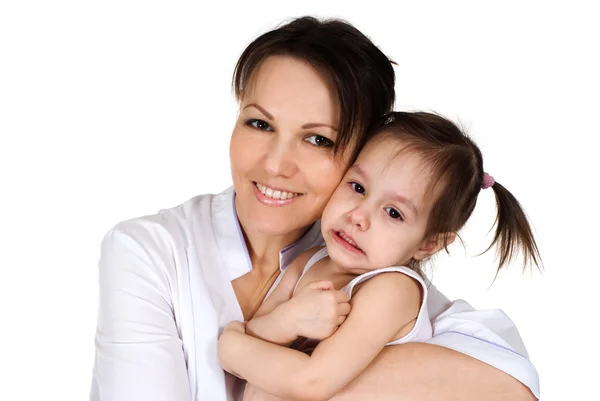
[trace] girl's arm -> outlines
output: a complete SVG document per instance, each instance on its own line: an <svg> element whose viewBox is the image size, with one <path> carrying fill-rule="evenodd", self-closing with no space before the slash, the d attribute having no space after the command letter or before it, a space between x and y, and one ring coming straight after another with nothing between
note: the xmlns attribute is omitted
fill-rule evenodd
<svg viewBox="0 0 600 401"><path fill-rule="evenodd" d="M401 401L532 401L539 398L539 381L536 369L529 359L516 327L510 318L499 309L475 310L463 300L455 300L443 313L433 316L434 337L424 343L408 343L385 348L369 366L348 386L333 399L337 401L353 401L359 399ZM429 306L439 310L432 301L443 296L432 284L428 289Z"/></svg>
<svg viewBox="0 0 600 401"><path fill-rule="evenodd" d="M334 335L321 342L310 356L298 351L274 345L244 334L242 330L226 330L219 344L220 357L224 368L237 374L260 389L278 397L305 400L318 400L331 398L364 370L394 336L403 328L415 320L421 305L421 289L418 283L406 275L394 273L383 273L367 281L352 299L352 311L345 322Z"/></svg>
<svg viewBox="0 0 600 401"><path fill-rule="evenodd" d="M270 295L264 302L246 326L246 333L250 335L266 341L281 345L288 345L298 337L295 327L295 322L291 319L291 315L284 305L292 296L295 286L301 275L305 264L316 250L312 249L305 252L295 259L288 267L283 275L280 282Z"/></svg>
<svg viewBox="0 0 600 401"><path fill-rule="evenodd" d="M303 253L288 267L279 284L246 326L246 333L250 335L275 344L289 346L297 337L302 336L317 339L324 339L330 336L345 319L350 309L348 295L342 291L335 291L332 283L327 281L316 282L303 287L294 297L293 295L296 284L300 278L305 265L318 248L314 248Z"/></svg>

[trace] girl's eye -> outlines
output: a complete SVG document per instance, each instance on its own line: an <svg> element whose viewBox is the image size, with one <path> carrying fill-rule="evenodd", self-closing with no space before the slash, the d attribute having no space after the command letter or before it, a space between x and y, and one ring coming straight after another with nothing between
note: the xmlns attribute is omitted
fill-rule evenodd
<svg viewBox="0 0 600 401"><path fill-rule="evenodd" d="M323 136L319 135L313 135L305 139L308 142L318 147L325 147L330 148L334 146L334 142L327 138Z"/></svg>
<svg viewBox="0 0 600 401"><path fill-rule="evenodd" d="M273 131L273 128L266 122L262 120L257 119L248 120L246 124L251 126L256 129L264 131Z"/></svg>
<svg viewBox="0 0 600 401"><path fill-rule="evenodd" d="M402 221L403 219L401 213L397 210L393 208L389 207L384 209L386 210L386 211L389 216L393 219L400 220Z"/></svg>
<svg viewBox="0 0 600 401"><path fill-rule="evenodd" d="M365 194L366 191L364 187L360 184L356 182L351 182L350 184L352 189L356 192L360 194Z"/></svg>

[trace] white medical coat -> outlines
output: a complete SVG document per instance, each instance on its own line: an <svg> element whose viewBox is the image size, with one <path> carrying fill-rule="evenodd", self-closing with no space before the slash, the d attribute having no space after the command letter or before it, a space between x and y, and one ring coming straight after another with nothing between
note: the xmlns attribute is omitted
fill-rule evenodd
<svg viewBox="0 0 600 401"><path fill-rule="evenodd" d="M163 210L156 214L121 222L108 232L102 242L99 269L100 296L96 340L96 351L90 400L95 401L206 401L231 401L237 399L240 388L233 377L222 372L217 353L217 341L222 328L232 320L243 320L243 316L230 282L252 270L248 253L235 211L233 187L216 195L200 195L174 208ZM428 310L433 326L433 338L428 342L456 350L495 366L523 382L539 399L539 380L535 367L530 363L525 347L513 322L500 309L476 311L463 300L450 301L432 285L429 289ZM282 271L302 252L323 242L318 221L301 239L280 252L280 264Z"/></svg>

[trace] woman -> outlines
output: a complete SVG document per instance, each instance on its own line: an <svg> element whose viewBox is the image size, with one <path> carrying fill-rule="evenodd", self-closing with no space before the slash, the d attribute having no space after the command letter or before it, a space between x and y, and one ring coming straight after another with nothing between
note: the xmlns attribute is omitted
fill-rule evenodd
<svg viewBox="0 0 600 401"><path fill-rule="evenodd" d="M256 311L283 271L298 254L322 243L318 220L325 204L365 140L365 133L376 118L392 109L394 102L394 73L390 61L367 38L350 25L339 21L322 22L302 17L265 34L251 43L242 55L235 70L234 85L241 109L231 139L230 152L233 187L219 194L198 196L172 209L120 223L107 234L103 242L100 264L100 301L91 400L230 400L239 397L244 386L233 377L222 373L217 354L217 340L222 329L230 320L248 320ZM434 338L428 343L389 347L337 399L451 400L532 400L538 393L537 373L527 358L515 326L499 311L476 312L462 300L451 303L431 286L428 307L434 326ZM250 387L247 392L259 399L261 395Z"/></svg>

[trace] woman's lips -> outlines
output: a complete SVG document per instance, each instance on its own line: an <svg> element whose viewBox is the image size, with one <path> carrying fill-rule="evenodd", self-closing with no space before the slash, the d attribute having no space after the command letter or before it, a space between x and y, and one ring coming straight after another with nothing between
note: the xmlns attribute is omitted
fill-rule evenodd
<svg viewBox="0 0 600 401"><path fill-rule="evenodd" d="M292 191L277 188L273 188L261 183L255 182L254 185L261 193L267 197L277 200L282 200L291 199L295 197L302 195Z"/></svg>
<svg viewBox="0 0 600 401"><path fill-rule="evenodd" d="M289 205L293 203L302 196L302 194L291 192L278 190L274 190L262 184L254 182L256 183L253 183L254 193L258 201L265 205L270 206L285 206ZM278 195L278 198L275 198L274 195ZM279 191L279 194L275 193ZM271 191L269 196L269 191ZM285 196L285 199L282 197Z"/></svg>

